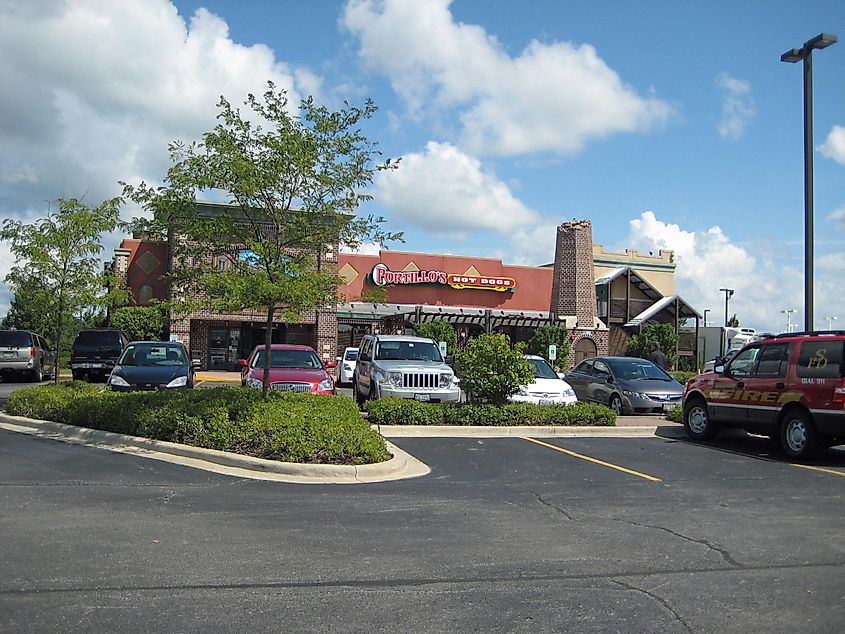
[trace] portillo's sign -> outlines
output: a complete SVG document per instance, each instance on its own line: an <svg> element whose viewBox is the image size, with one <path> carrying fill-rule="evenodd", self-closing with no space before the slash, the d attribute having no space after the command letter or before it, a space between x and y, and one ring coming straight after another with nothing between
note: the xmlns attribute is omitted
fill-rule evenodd
<svg viewBox="0 0 845 634"><path fill-rule="evenodd" d="M379 263L374 266L371 275L373 283L377 286L427 284L446 285L459 290L465 289L488 290L501 292L512 291L516 288L516 281L509 277L459 274L452 274L434 270L400 271L391 271L384 263Z"/></svg>

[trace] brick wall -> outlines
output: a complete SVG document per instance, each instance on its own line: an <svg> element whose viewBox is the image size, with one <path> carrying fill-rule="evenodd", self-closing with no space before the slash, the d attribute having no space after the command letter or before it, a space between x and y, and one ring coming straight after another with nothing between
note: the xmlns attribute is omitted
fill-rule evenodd
<svg viewBox="0 0 845 634"><path fill-rule="evenodd" d="M561 224L557 229L557 237L555 255L554 274L550 310L561 316L575 316L577 320L577 327L593 329L597 314L597 309L592 257L592 228L589 220L575 220Z"/></svg>

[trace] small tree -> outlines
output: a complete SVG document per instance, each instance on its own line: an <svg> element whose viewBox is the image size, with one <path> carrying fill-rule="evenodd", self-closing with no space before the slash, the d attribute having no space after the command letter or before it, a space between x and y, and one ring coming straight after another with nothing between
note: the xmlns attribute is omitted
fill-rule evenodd
<svg viewBox="0 0 845 634"><path fill-rule="evenodd" d="M553 325L545 325L538 328L528 343L526 349L527 353L541 356L547 361L559 372L568 368L568 362L571 352L571 348L569 340L568 331L565 326ZM549 345L556 345L557 349L556 359L553 361L549 359Z"/></svg>
<svg viewBox="0 0 845 634"><path fill-rule="evenodd" d="M111 320L111 326L120 330L131 340L159 340L165 331L166 323L166 314L164 308L159 304L152 304L148 306L132 306L120 308L113 313Z"/></svg>
<svg viewBox="0 0 845 634"><path fill-rule="evenodd" d="M727 326L732 327L738 327L740 326L740 322L738 318L736 312L729 320L727 324Z"/></svg>
<svg viewBox="0 0 845 634"><path fill-rule="evenodd" d="M447 348L446 355L454 355L457 347L457 335L455 330L451 323L445 320L436 320L419 324L414 327L414 333L418 336L431 338L438 343L442 341L446 342Z"/></svg>
<svg viewBox="0 0 845 634"><path fill-rule="evenodd" d="M628 356L637 357L648 359L651 353L651 345L655 342L659 344L667 359L667 369L675 368L677 361L677 348L679 339L671 324L649 323L642 326L640 333L631 337L626 352Z"/></svg>
<svg viewBox="0 0 845 634"><path fill-rule="evenodd" d="M222 96L219 103L218 125L197 144L172 143L170 150L172 163L162 188L124 185L126 194L152 212L153 222L139 222L137 226L158 235L169 235L175 266L168 279L184 313L203 306L218 311L262 310L266 315L266 348L270 348L275 314L291 320L336 302L340 278L324 256L340 243L355 249L364 241L383 243L402 237L382 231L383 218L353 216L357 207L372 197L365 192L376 171L396 166L390 160L374 165L380 154L357 126L375 113L375 107L369 99L363 108L347 107L334 113L308 99L300 103L298 114L291 113L285 92L269 84L262 101L250 94L246 102L252 116L246 118ZM218 191L232 207L211 213L196 206L197 192ZM271 354L264 354L263 396L268 398Z"/></svg>
<svg viewBox="0 0 845 634"><path fill-rule="evenodd" d="M4 280L16 291L26 289L29 301L54 317L52 335L57 357L56 382L61 364L61 356L68 327L78 315L84 315L91 306L102 306L114 300L105 290L101 260L97 257L102 249L101 234L115 229L119 223L118 207L120 199L115 197L92 208L76 199L58 199L57 210L29 225L12 219L3 220L0 240L7 241L16 262Z"/></svg>
<svg viewBox="0 0 845 634"><path fill-rule="evenodd" d="M504 335L490 335L484 334L470 340L465 349L456 356L456 372L461 381L461 386L472 400L481 399L497 404L504 404L508 397L517 392L520 386L530 384L533 380L533 370L529 361L525 359L519 351L511 348L509 338Z"/></svg>

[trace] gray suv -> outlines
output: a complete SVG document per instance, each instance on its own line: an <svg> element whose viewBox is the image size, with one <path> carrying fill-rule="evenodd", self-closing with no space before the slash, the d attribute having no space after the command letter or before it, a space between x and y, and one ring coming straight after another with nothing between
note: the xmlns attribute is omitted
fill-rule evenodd
<svg viewBox="0 0 845 634"><path fill-rule="evenodd" d="M26 377L33 381L40 382L45 378L54 376L56 370L54 354L43 337L31 331L11 329L12 330L0 330L0 374L5 382L20 377Z"/></svg>
<svg viewBox="0 0 845 634"><path fill-rule="evenodd" d="M421 337L398 335L368 335L362 340L353 376L353 394L359 406L363 406L366 400L393 397L429 402L458 402L460 398L460 389L452 369L442 355L436 343L431 339Z"/></svg>

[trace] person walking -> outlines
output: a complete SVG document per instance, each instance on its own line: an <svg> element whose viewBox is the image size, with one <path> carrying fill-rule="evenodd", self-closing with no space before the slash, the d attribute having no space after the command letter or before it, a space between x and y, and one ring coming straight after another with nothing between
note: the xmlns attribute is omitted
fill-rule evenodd
<svg viewBox="0 0 845 634"><path fill-rule="evenodd" d="M667 358L664 352L660 348L659 343L653 342L651 348L652 351L649 360L651 361L661 368L665 370L667 365Z"/></svg>

